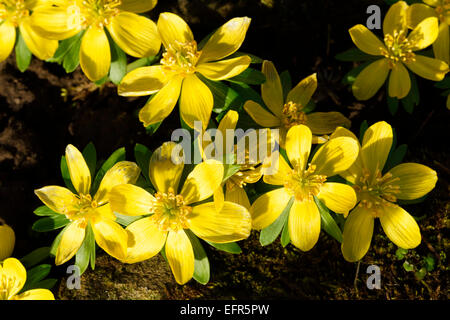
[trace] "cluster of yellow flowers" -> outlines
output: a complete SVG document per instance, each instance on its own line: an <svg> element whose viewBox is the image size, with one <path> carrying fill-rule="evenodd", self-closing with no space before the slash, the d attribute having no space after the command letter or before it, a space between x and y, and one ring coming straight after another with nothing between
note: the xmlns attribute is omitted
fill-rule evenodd
<svg viewBox="0 0 450 320"><path fill-rule="evenodd" d="M147 169L128 161L120 161L109 168L95 189L93 173L82 153L71 144L65 149L65 159L73 190L58 186L46 186L34 192L53 213L65 219L64 229L56 241L55 264L61 265L73 258L90 238L109 255L125 263L134 263L146 260L161 252L166 258L178 284L187 283L195 275L197 238L216 244L228 244L248 238L252 229L264 231L277 224L284 239L303 251L311 250L317 243L321 229L322 207L346 218L342 236L342 255L350 262L361 260L370 248L375 219L379 218L383 229L390 240L403 249L415 248L421 241L420 229L414 218L398 205L397 201L421 198L433 189L437 180L436 171L416 163L399 164L386 172L384 168L393 143L393 129L385 122L377 122L367 129L361 142L349 131L350 121L339 112L308 112L307 107L317 87L317 74L310 75L286 93L273 62L263 61L262 72L266 79L261 88L262 105L252 100L246 101L243 108L260 127L280 130L278 144L284 151L253 163L246 161L229 174L225 163L208 157L202 153L203 161L192 168L173 161L175 142L167 142L152 153ZM162 13L156 24L138 13L148 12L156 5L156 1L114 0L0 0L0 62L13 51L17 27L30 51L40 59L51 59L58 47L58 42L82 33L79 57L81 68L89 79L96 81L107 76L111 65L110 41L114 41L124 52L134 57L147 57L157 55L162 44L164 48L160 64L134 69L125 76L117 89L121 96L152 96L138 114L145 127L163 121L179 102L181 118L192 129L195 121L201 121L203 130L207 130L214 105L213 93L203 80L220 81L238 76L248 68L252 60L250 56L237 52L244 40L251 21L246 17L232 19L219 28L199 47L190 28L183 19L172 13ZM449 0L426 0L426 4L408 5L401 0L391 7L384 22L384 44L364 26L358 25L350 29L351 37L360 50L379 58L360 73L353 85L353 91L357 99L368 99L376 93L390 73L389 95L403 99L411 87L407 68L425 78L436 81L442 80L448 71L449 47ZM25 281L24 267L11 257L0 266L0 298L49 298L50 293L43 291L19 293ZM262 179L272 190L257 197L252 204L244 186ZM230 109L217 126L220 132L237 128L239 113ZM154 191L137 186L138 178L145 169ZM433 44L436 59L414 53ZM124 229L118 222L118 216L135 218ZM275 160L277 172L267 170ZM6 249L0 260L7 258L12 253ZM332 178L338 176L345 179L345 183ZM317 151L311 152L312 144L317 144ZM205 151L207 143L199 146ZM234 148L223 152L234 153ZM408 36L408 28L414 28Z"/></svg>

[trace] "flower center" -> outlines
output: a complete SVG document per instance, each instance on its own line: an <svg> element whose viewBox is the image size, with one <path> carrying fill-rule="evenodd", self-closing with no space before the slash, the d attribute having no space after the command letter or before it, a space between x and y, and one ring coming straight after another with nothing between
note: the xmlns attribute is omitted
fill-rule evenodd
<svg viewBox="0 0 450 320"><path fill-rule="evenodd" d="M29 11L26 7L24 0L4 0L0 2L0 23L6 20L10 21L12 23L17 27L18 27L20 20L24 18L29 16Z"/></svg>
<svg viewBox="0 0 450 320"><path fill-rule="evenodd" d="M161 193L159 192L155 194L155 199L151 211L154 215L152 217L161 231L177 231L181 229L188 229L188 215L192 212L192 208L186 205L182 195L176 195L173 188L169 188L168 193Z"/></svg>
<svg viewBox="0 0 450 320"><path fill-rule="evenodd" d="M184 77L195 72L195 68L199 58L201 54L201 51L197 51L197 45L196 41L191 41L185 43L177 42L175 46L170 45L163 54L163 57L160 62L168 71L171 71L181 75Z"/></svg>
<svg viewBox="0 0 450 320"><path fill-rule="evenodd" d="M314 174L316 167L315 165L309 165L308 170L301 170L297 167L292 170L289 174L284 184L284 186L288 193L295 197L296 200L301 201L307 200L312 201L314 196L317 196L323 183L327 180L327 176Z"/></svg>
<svg viewBox="0 0 450 320"><path fill-rule="evenodd" d="M17 286L16 282L17 282L16 278L11 277L0 271L0 300L8 300L10 297L10 293L13 288Z"/></svg>
<svg viewBox="0 0 450 320"><path fill-rule="evenodd" d="M79 0L73 5L68 7L67 12L69 16L68 22L68 26L70 29L79 27L86 28L92 25L102 28L110 24L112 18L120 13L118 7L122 4L122 0Z"/></svg>
<svg viewBox="0 0 450 320"><path fill-rule="evenodd" d="M440 5L435 8L437 14L439 18L442 23L447 23L448 20L450 16L450 0L442 0Z"/></svg>
<svg viewBox="0 0 450 320"><path fill-rule="evenodd" d="M381 54L389 60L389 64L392 69L396 63L400 62L407 63L415 61L415 55L413 52L413 44L408 40L404 31L399 32L395 31L393 35L387 34L384 39L385 44L388 49L381 48Z"/></svg>
<svg viewBox="0 0 450 320"><path fill-rule="evenodd" d="M367 169L363 169L363 174L360 178L360 182L353 186L359 197L360 201L359 206L364 207L368 209L372 209L372 213L375 217L379 217L381 207L393 205L397 200L396 194L400 193L400 187L394 183L400 180L399 178L392 178L392 173L387 173L383 176L379 169L371 180L370 177L370 173Z"/></svg>
<svg viewBox="0 0 450 320"><path fill-rule="evenodd" d="M94 211L98 206L98 205L96 201L92 199L91 195L87 194L88 195L80 194L78 197L78 202L76 206L77 210L78 211L71 212L66 215L68 219L73 220L71 221L82 219L87 219Z"/></svg>
<svg viewBox="0 0 450 320"><path fill-rule="evenodd" d="M289 102L285 104L282 110L283 117L282 121L286 129L288 129L296 125L300 125L301 124L305 125L307 121L307 117L305 113L301 111L304 107L290 101Z"/></svg>

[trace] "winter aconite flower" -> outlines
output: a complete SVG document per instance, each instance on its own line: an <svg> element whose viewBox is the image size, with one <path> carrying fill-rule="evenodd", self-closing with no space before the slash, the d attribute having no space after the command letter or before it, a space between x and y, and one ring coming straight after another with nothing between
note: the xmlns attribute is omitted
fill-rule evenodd
<svg viewBox="0 0 450 320"><path fill-rule="evenodd" d="M367 252L370 246L374 228L374 219L379 218L383 229L390 240L399 247L406 249L415 248L421 243L421 237L420 230L414 218L397 204L397 200L412 200L417 199L425 195L433 189L438 178L435 171L423 165L415 163L404 163L396 166L387 172L382 171L386 163L393 141L393 134L391 126L385 122L378 122L368 128L364 135L358 158L352 166L345 172L340 175L351 183L357 194L359 205L350 212L346 220L343 233L342 252L345 259L351 262L360 260ZM332 136L331 142L334 138L351 137L356 141L356 137L349 131L340 127Z"/></svg>
<svg viewBox="0 0 450 320"><path fill-rule="evenodd" d="M19 260L13 258L9 258L0 263L0 300L54 300L54 296L52 292L46 289L33 289L20 293L25 284L27 278L27 274L26 270Z"/></svg>
<svg viewBox="0 0 450 320"><path fill-rule="evenodd" d="M96 81L105 77L110 69L111 61L111 53L109 41L106 32L106 28L114 42L124 51L132 57L144 57L156 55L159 51L161 43L155 23L143 16L136 14L151 10L156 4L157 0L145 0L141 1L129 0L46 0L37 7L32 16L33 25L40 34L48 38L59 40L67 39L83 31L80 50L80 64L83 71L90 80Z"/></svg>
<svg viewBox="0 0 450 320"><path fill-rule="evenodd" d="M286 142L286 150L290 165L280 156L278 162L278 171L272 175L264 174L263 178L266 183L280 187L261 196L253 203L250 212L252 216L254 229L264 229L273 223L280 215L293 198L293 203L288 216L288 229L291 242L302 251L308 251L317 243L321 229L321 217L317 206L314 197L320 199L327 207L335 212L346 215L354 206L356 202L356 196L352 187L343 183L327 182L327 179L348 169L358 156L358 145L354 139L346 137L337 138L324 143L315 154L309 163L308 159L310 154L312 141L312 134L310 129L304 125L296 125L287 131Z"/></svg>
<svg viewBox="0 0 450 320"><path fill-rule="evenodd" d="M31 23L31 11L35 8L37 1L35 0L0 0L0 62L6 59L11 53L17 40L16 29L17 27L23 39L29 50L37 57L42 60L50 59L54 54L58 46L58 41L54 40L48 40L37 33Z"/></svg>
<svg viewBox="0 0 450 320"><path fill-rule="evenodd" d="M257 124L267 128L280 128L280 144L283 148L287 130L296 125L303 124L310 128L314 135L313 139L313 143L322 143L326 141L326 137L320 136L332 133L339 126L350 127L350 121L339 112L314 112L307 115L304 111L312 96L317 88L317 79L316 74L311 75L301 81L288 93L286 102L283 95L283 91L279 75L273 63L269 61L263 61L262 71L266 77L266 82L261 85L261 89L262 99L270 111L268 111L256 102L251 100L245 103L244 108Z"/></svg>
<svg viewBox="0 0 450 320"><path fill-rule="evenodd" d="M363 25L356 25L349 30L352 40L359 49L366 53L380 58L370 64L360 72L352 86L353 93L358 100L366 100L374 96L389 76L388 90L389 96L401 99L407 96L411 88L411 81L408 69L427 80L438 81L442 80L449 69L448 64L440 60L421 55L414 52L427 48L436 41L439 31L438 19L434 17L427 18L421 21L408 36L407 16L408 6L405 1L400 1L391 6L383 22L384 43Z"/></svg>
<svg viewBox="0 0 450 320"><path fill-rule="evenodd" d="M124 161L119 162L106 172L95 195L90 195L91 185L91 176L90 171L80 151L72 145L68 145L65 154L72 184L76 190L77 194L72 193L69 189L58 186L49 186L36 190L35 193L45 205L54 211L65 216L70 222L64 231L56 253L55 264L60 265L69 260L75 255L85 239L86 229L89 223L92 228L97 244L110 255L118 259L122 259L126 256L127 240L127 233L120 225L115 222L116 218L111 210L108 198L109 191L116 185L131 183L135 183L140 173L140 169L135 163Z"/></svg>
<svg viewBox="0 0 450 320"><path fill-rule="evenodd" d="M14 249L15 243L15 235L14 231L10 226L6 225L4 221L0 218L0 261L10 257L12 254Z"/></svg>
<svg viewBox="0 0 450 320"><path fill-rule="evenodd" d="M181 117L186 124L192 128L194 127L194 121L201 121L204 129L208 126L214 102L212 93L203 81L199 78L199 74L211 80L217 81L227 79L235 76L247 69L251 61L250 56L241 56L233 58L224 59L237 51L243 42L251 19L246 17L232 19L219 28L209 39L202 48L198 48L191 30L183 19L173 13L161 13L157 25L165 50L159 65L139 68L126 75L118 89L120 96L139 96L155 94L140 111L139 116L145 127L163 121L172 111L179 99Z"/></svg>
<svg viewBox="0 0 450 320"><path fill-rule="evenodd" d="M128 233L128 255L123 261L127 263L134 263L148 259L160 252L164 248L165 254L176 280L180 284L184 284L192 278L194 273L194 251L188 233L188 229L201 239L218 243L224 243L233 242L247 238L250 234L251 220L249 212L243 207L231 202L225 202L220 211L216 210L214 202L205 202L221 184L224 172L222 163L214 160L208 160L198 165L189 173L180 191L179 185L184 166L183 162L177 163L172 161L172 156L176 143L169 142L164 144L154 152L151 158L149 168L149 174L151 181L157 192L153 195L139 187L128 184L117 186L110 192L110 200L113 211L124 215L145 217L129 225L126 229Z"/></svg>
<svg viewBox="0 0 450 320"><path fill-rule="evenodd" d="M433 45L434 56L438 59L450 64L450 36L449 32L450 18L450 0L422 0L426 4L420 3L415 3L410 6L408 10L408 25L410 28L414 28L425 19L430 17L434 17L438 18L440 22L439 29L439 33L437 38Z"/></svg>

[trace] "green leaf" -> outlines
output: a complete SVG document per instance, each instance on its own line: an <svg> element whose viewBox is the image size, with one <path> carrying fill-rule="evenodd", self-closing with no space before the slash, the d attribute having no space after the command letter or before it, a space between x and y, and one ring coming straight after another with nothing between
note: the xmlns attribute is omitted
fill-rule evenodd
<svg viewBox="0 0 450 320"><path fill-rule="evenodd" d="M252 88L248 85L243 83L232 82L234 83L230 83L230 87L239 95L240 99L244 102L248 100L251 100L256 102L260 104L261 106L265 107L265 104L262 99L260 95Z"/></svg>
<svg viewBox="0 0 450 320"><path fill-rule="evenodd" d="M38 289L46 289L50 290L57 284L58 280L58 279L49 278L41 281L39 281L28 286L27 290Z"/></svg>
<svg viewBox="0 0 450 320"><path fill-rule="evenodd" d="M403 106L406 112L412 114L414 110L414 107L418 105L420 101L420 96L416 78L413 73L409 71L409 73L411 81L411 87L410 91L406 97L402 99L401 100Z"/></svg>
<svg viewBox="0 0 450 320"><path fill-rule="evenodd" d="M450 76L446 76L443 80L440 81L435 83L435 87L441 89L450 89Z"/></svg>
<svg viewBox="0 0 450 320"><path fill-rule="evenodd" d="M109 73L109 77L112 82L117 85L119 84L127 72L127 57L124 51L108 36L111 50L111 65Z"/></svg>
<svg viewBox="0 0 450 320"><path fill-rule="evenodd" d="M241 169L241 165L233 164L225 164L224 167L224 174L223 183L235 174Z"/></svg>
<svg viewBox="0 0 450 320"><path fill-rule="evenodd" d="M69 49L68 50L64 56L62 65L66 72L66 73L70 73L74 71L79 65L80 50L83 32L80 32L78 35L74 36L72 41L69 45Z"/></svg>
<svg viewBox="0 0 450 320"><path fill-rule="evenodd" d="M435 262L434 258L430 255L428 255L428 256L424 258L425 266L426 270L429 272L433 271L435 267Z"/></svg>
<svg viewBox="0 0 450 320"><path fill-rule="evenodd" d="M321 227L324 231L335 239L340 243L342 243L342 232L336 222L331 215L327 207L315 196L314 195L314 200L319 210L321 218Z"/></svg>
<svg viewBox="0 0 450 320"><path fill-rule="evenodd" d="M208 241L206 241L208 244L217 249L228 253L236 254L240 254L242 251L242 250L239 245L235 242L229 243L216 243Z"/></svg>
<svg viewBox="0 0 450 320"><path fill-rule="evenodd" d="M239 51L238 51L233 54L227 57L227 59L235 58L243 56L249 56L251 59L251 64L262 64L264 60L264 59L261 58L255 55Z"/></svg>
<svg viewBox="0 0 450 320"><path fill-rule="evenodd" d="M396 148L395 151L390 154L386 162L385 166L384 171L388 171L402 162L406 154L408 147L405 143Z"/></svg>
<svg viewBox="0 0 450 320"><path fill-rule="evenodd" d="M51 270L51 265L49 264L43 264L35 267L27 271L27 278L25 286L35 283L42 280L46 277L47 277Z"/></svg>
<svg viewBox="0 0 450 320"><path fill-rule="evenodd" d="M387 96L387 102L388 108L391 114L391 115L395 115L397 113L399 106L399 101L397 98L393 97L390 97L387 93L386 98Z"/></svg>
<svg viewBox="0 0 450 320"><path fill-rule="evenodd" d="M45 259L49 257L50 251L50 247L43 247L36 249L22 258L20 260L26 269L28 269L38 264L44 260Z"/></svg>
<svg viewBox="0 0 450 320"><path fill-rule="evenodd" d="M359 134L359 139L361 142L362 143L364 135L366 131L369 127L367 120L364 120L361 124Z"/></svg>
<svg viewBox="0 0 450 320"><path fill-rule="evenodd" d="M84 240L81 246L78 250L75 257L75 265L79 267L80 271L80 275L82 275L86 270L89 264L91 256L91 251L94 250L95 252L95 240L93 232L89 222L88 223Z"/></svg>
<svg viewBox="0 0 450 320"><path fill-rule="evenodd" d="M361 61L372 60L377 57L365 53L357 48L352 48L336 55L335 58L340 61L345 61L352 62Z"/></svg>
<svg viewBox="0 0 450 320"><path fill-rule="evenodd" d="M288 223L289 219L286 219L285 224L284 224L281 236L281 243L283 247L286 247L290 242L290 236L289 232Z"/></svg>
<svg viewBox="0 0 450 320"><path fill-rule="evenodd" d="M427 272L427 271L425 267L422 267L422 268L418 270L415 274L416 279L420 281L421 280L426 276Z"/></svg>
<svg viewBox="0 0 450 320"><path fill-rule="evenodd" d="M142 216L128 216L120 214L116 212L114 212L114 213L116 217L116 222L125 227L126 227L132 223L144 217Z"/></svg>
<svg viewBox="0 0 450 320"><path fill-rule="evenodd" d="M38 216L59 216L60 214L54 211L48 207L44 205L43 205L34 210L34 214Z"/></svg>
<svg viewBox="0 0 450 320"><path fill-rule="evenodd" d="M94 82L95 85L99 86L99 87L103 85L107 82L108 82L109 78L109 77L107 74L105 77L99 80L95 81Z"/></svg>
<svg viewBox="0 0 450 320"><path fill-rule="evenodd" d="M83 149L82 154L87 164L90 171L91 177L94 177L95 175L97 159L96 149L93 143L91 142Z"/></svg>
<svg viewBox="0 0 450 320"><path fill-rule="evenodd" d="M414 270L414 265L410 264L409 262L405 260L404 264L403 262L403 267L406 271L410 272Z"/></svg>
<svg viewBox="0 0 450 320"><path fill-rule="evenodd" d="M15 47L16 61L18 69L22 72L26 71L30 64L31 63L32 55L31 51L30 51L25 42L21 33L19 32L18 34L16 46Z"/></svg>
<svg viewBox="0 0 450 320"><path fill-rule="evenodd" d="M214 107L213 112L218 113L226 112L233 106L238 105L240 101L240 97L238 93L234 90L226 85L222 82L214 81L207 79L204 77L200 76L202 80L208 87L211 91L213 95L214 101Z"/></svg>
<svg viewBox="0 0 450 320"><path fill-rule="evenodd" d="M64 58L76 43L76 42L80 40L84 33L83 31L68 39L59 42L59 45L53 57L49 59L47 59L47 62L54 62L60 64L63 62Z"/></svg>
<svg viewBox="0 0 450 320"><path fill-rule="evenodd" d="M140 168L142 173L146 180L150 183L149 174L149 166L150 160L152 153L147 147L141 144L137 143L135 146L134 151L135 158L137 163Z"/></svg>
<svg viewBox="0 0 450 320"><path fill-rule="evenodd" d="M239 82L248 84L253 85L258 85L263 84L266 80L266 79L265 75L260 71L252 68L248 68L240 74L234 77L227 79L228 81L233 82Z"/></svg>
<svg viewBox="0 0 450 320"><path fill-rule="evenodd" d="M152 135L156 132L162 123L163 121L156 123L148 126L146 127L145 128L147 134L151 136Z"/></svg>
<svg viewBox="0 0 450 320"><path fill-rule="evenodd" d="M127 65L126 73L128 73L138 68L148 66L153 65L155 62L160 60L160 55L158 54L159 55L148 57L146 57L138 59Z"/></svg>
<svg viewBox="0 0 450 320"><path fill-rule="evenodd" d="M50 255L52 256L56 256L57 250L59 246L62 236L68 226L65 226L59 233L54 240L50 248Z"/></svg>
<svg viewBox="0 0 450 320"><path fill-rule="evenodd" d="M69 221L64 215L59 215L59 216L43 218L35 222L32 227L33 230L39 232L46 232L58 229L63 227L70 223L70 219Z"/></svg>
<svg viewBox="0 0 450 320"><path fill-rule="evenodd" d="M399 247L396 251L396 253L395 254L398 260L403 260L408 252L408 251L409 250L405 249Z"/></svg>
<svg viewBox="0 0 450 320"><path fill-rule="evenodd" d="M285 225L285 223L288 218L290 210L294 201L294 198L291 198L283 211L280 215L272 224L265 228L261 230L259 239L262 246L268 245L275 241Z"/></svg>
<svg viewBox="0 0 450 320"><path fill-rule="evenodd" d="M284 70L280 75L280 79L283 90L284 101L288 100L287 99L288 94L292 88L292 81L291 76L288 70Z"/></svg>
<svg viewBox="0 0 450 320"><path fill-rule="evenodd" d="M62 156L60 166L62 177L67 188L73 192L73 193L77 193L71 181L70 175L68 167L65 156Z"/></svg>
<svg viewBox="0 0 450 320"><path fill-rule="evenodd" d="M369 61L364 63L363 63L356 67L351 70L343 77L342 82L345 85L352 85L361 71L371 63L374 61Z"/></svg>
<svg viewBox="0 0 450 320"><path fill-rule="evenodd" d="M190 230L186 230L186 234L187 234L191 242L193 248L194 254L195 259L194 272L193 278L199 283L204 285L208 283L210 279L210 266L208 258L204 249L199 240Z"/></svg>
<svg viewBox="0 0 450 320"><path fill-rule="evenodd" d="M125 160L126 152L125 148L123 147L113 152L113 153L103 164L97 173L95 177L93 185L91 188L91 194L95 194L103 178L107 171L113 167L117 162Z"/></svg>

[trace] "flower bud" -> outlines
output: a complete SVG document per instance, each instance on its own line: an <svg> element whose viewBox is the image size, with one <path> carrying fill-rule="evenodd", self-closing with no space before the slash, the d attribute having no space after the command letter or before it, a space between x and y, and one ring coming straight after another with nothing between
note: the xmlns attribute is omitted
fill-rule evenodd
<svg viewBox="0 0 450 320"><path fill-rule="evenodd" d="M0 217L0 261L1 261L11 256L13 252L15 244L15 234L12 228L5 224L3 220Z"/></svg>

